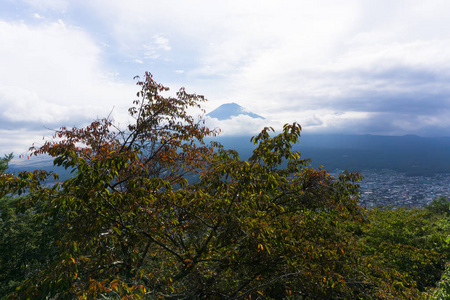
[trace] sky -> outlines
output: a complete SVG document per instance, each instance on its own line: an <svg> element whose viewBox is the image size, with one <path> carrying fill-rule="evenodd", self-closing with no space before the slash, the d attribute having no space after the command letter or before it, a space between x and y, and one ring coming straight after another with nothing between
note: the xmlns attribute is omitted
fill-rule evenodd
<svg viewBox="0 0 450 300"><path fill-rule="evenodd" d="M196 0L155 1L149 0L101 0L79 1L57 0L0 0L0 155L11 152L21 155L34 143L38 146L60 126L83 127L95 119L111 115L119 126L124 126L131 120L126 114L139 89L133 77L148 71L154 75L155 80L171 88L171 94L184 86L188 92L205 95L208 100L204 106L208 113L224 103L235 102L252 112L265 117L265 120L241 116L225 121L207 120L208 126L221 128L223 135L253 135L268 125L280 130L284 123L299 122L305 133L322 133L439 136L450 136L450 1L428 0L376 0L281 0L277 1L251 0L204 1Z"/></svg>

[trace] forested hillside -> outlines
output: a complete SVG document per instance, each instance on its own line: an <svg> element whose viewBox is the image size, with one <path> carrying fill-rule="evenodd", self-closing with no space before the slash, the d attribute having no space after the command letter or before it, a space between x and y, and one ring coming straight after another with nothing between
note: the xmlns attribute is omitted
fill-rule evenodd
<svg viewBox="0 0 450 300"><path fill-rule="evenodd" d="M51 155L55 165L74 171L72 178L48 186L45 181L50 178L57 179L57 174L41 170L11 174L4 168L0 178L1 215L0 224L0 296L10 299L328 299L445 299L448 288L446 266L450 254L448 240L450 232L448 199L440 198L425 208L415 209L379 207L367 210L359 206L358 173L343 172L337 179L323 169L313 167L294 148L300 137L300 124L286 124L277 135L270 126L251 139L254 147L250 156L242 160L237 151L225 148L218 143L206 143L204 138L218 133L203 126L203 121L188 114L187 109L200 108L204 98L180 89L176 97L163 97L160 92L168 90L148 73L138 83L140 90L129 112L134 122L120 130L108 119L95 120L85 128L62 128L41 147L30 149L32 155ZM3 166L7 164L10 157L4 157ZM198 180L188 181L194 175Z"/></svg>

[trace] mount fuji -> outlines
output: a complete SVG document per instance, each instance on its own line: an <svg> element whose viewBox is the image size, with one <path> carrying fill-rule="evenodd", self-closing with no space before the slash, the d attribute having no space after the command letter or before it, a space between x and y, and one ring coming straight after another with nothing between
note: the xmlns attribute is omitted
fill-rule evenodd
<svg viewBox="0 0 450 300"><path fill-rule="evenodd" d="M218 119L219 120L225 120L230 119L235 116L244 115L250 116L252 118L266 119L263 117L258 115L251 112L247 110L241 106L235 103L227 103L220 106L211 112L206 115L210 117Z"/></svg>

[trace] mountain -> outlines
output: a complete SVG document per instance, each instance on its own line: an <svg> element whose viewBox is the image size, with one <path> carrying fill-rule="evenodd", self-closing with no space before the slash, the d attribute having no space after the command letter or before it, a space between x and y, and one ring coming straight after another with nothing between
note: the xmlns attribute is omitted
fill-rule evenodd
<svg viewBox="0 0 450 300"><path fill-rule="evenodd" d="M311 158L313 166L323 165L325 169L332 170L336 169L354 171L381 169L389 169L404 173L410 176L432 176L436 174L450 173L450 137L422 137L409 135L405 136L346 135L334 134L302 134L298 144L294 145L294 150L300 151L303 158ZM37 169L57 172L60 176L60 181L68 178L73 175L70 170L66 170L60 167L53 166L53 158L46 156L34 157L28 159L15 159L10 163L10 167L7 172L31 171ZM250 157L255 146L250 140L250 136L241 136L237 137L229 136L209 137L205 140L220 142L225 148L237 150L241 158L246 159Z"/></svg>
<svg viewBox="0 0 450 300"><path fill-rule="evenodd" d="M242 115L246 115L256 119L257 118L264 119L264 117L258 115L251 112L247 110L241 106L235 103L227 103L220 106L211 112L206 115L212 118L216 118L219 120L223 120L230 119L235 116Z"/></svg>
<svg viewBox="0 0 450 300"><path fill-rule="evenodd" d="M59 175L59 179L53 179L51 175L46 181L46 183L53 183L57 181L63 181L68 179L73 176L72 169L67 169L67 170L60 166L55 166L53 163L54 158L47 155L41 155L39 156L31 156L28 158L15 158L9 163L9 167L6 171L6 173L14 173L16 174L22 171L32 172L35 170L44 170L44 171L57 173Z"/></svg>
<svg viewBox="0 0 450 300"><path fill-rule="evenodd" d="M330 169L337 168L351 170L376 169L389 169L404 173L410 176L420 175L423 176L432 175L440 173L450 173L450 138L426 137L421 137L412 135L398 136L352 135L304 135L300 140L299 149L308 157Z"/></svg>
<svg viewBox="0 0 450 300"><path fill-rule="evenodd" d="M323 165L328 170L343 169L354 171L381 169L389 169L404 173L409 176L431 176L437 174L450 173L450 137L422 137L409 135L403 136L350 135L332 134L303 134L298 143L294 146L294 150L300 151L303 158L311 158L313 166ZM214 138L226 148L236 149L242 158L247 159L251 154L255 146L250 141L250 137L219 137Z"/></svg>

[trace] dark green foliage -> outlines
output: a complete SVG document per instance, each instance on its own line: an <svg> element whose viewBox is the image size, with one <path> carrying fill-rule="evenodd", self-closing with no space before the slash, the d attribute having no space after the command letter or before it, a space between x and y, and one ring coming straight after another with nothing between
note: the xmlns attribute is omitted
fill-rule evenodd
<svg viewBox="0 0 450 300"><path fill-rule="evenodd" d="M385 267L394 269L405 274L411 283L415 283L420 290L424 291L433 287L440 278L450 255L450 250L449 245L445 241L450 231L442 227L443 223L446 223L445 214L440 214L430 213L437 210L441 212L442 200L437 198L428 208L373 208L369 210L368 216L371 221L370 231L364 236L364 242L370 254L377 258Z"/></svg>
<svg viewBox="0 0 450 300"><path fill-rule="evenodd" d="M13 154L11 153L7 155L6 155L2 158L0 158L0 174L2 174L8 169L8 165L12 158L13 158Z"/></svg>
<svg viewBox="0 0 450 300"><path fill-rule="evenodd" d="M449 217L450 215L450 199L447 197L440 197L438 198L433 200L426 208L427 211L431 214L440 217Z"/></svg>
<svg viewBox="0 0 450 300"><path fill-rule="evenodd" d="M446 300L450 299L450 265L448 262L445 269L445 270L441 278L437 284L435 289L432 292L429 298L431 300Z"/></svg>
<svg viewBox="0 0 450 300"><path fill-rule="evenodd" d="M36 218L40 213L40 208L36 207L24 210L18 210L18 203L21 201L26 201L28 196L14 198L6 197L0 199L0 298L14 291L16 287L23 283L24 280L36 274L44 268L49 266L58 253L58 248L55 242L60 235L60 231L56 226L54 220L42 219L36 222Z"/></svg>

